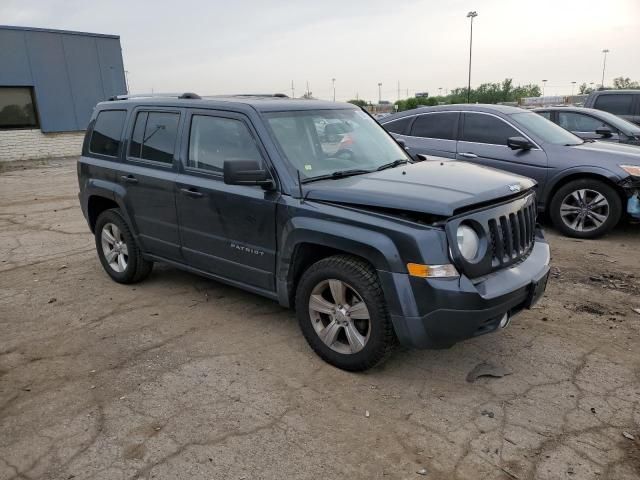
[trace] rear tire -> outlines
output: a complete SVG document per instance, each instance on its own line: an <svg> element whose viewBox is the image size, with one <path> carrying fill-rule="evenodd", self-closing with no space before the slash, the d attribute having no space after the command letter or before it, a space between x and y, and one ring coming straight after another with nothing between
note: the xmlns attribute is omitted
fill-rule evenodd
<svg viewBox="0 0 640 480"><path fill-rule="evenodd" d="M375 270L367 263L355 257L344 255L337 255L319 261L311 266L302 276L297 287L296 298L296 313L302 331L308 343L323 360L341 369L349 371L362 371L370 368L383 361L391 352L397 342L378 277Z"/></svg>
<svg viewBox="0 0 640 480"><path fill-rule="evenodd" d="M602 181L587 178L572 181L563 186L556 192L551 201L549 215L555 227L566 236L577 238L591 239L599 237L611 231L618 223L622 214L622 201L615 189Z"/></svg>
<svg viewBox="0 0 640 480"><path fill-rule="evenodd" d="M98 216L95 227L95 240L98 256L104 269L114 281L125 284L136 283L147 277L152 271L153 263L144 259L140 250L126 222L118 209L111 209L103 212Z"/></svg>

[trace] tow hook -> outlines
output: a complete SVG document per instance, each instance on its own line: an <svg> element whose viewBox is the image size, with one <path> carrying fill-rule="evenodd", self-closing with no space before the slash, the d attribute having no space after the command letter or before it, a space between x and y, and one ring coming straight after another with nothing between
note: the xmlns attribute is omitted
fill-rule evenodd
<svg viewBox="0 0 640 480"><path fill-rule="evenodd" d="M501 329L505 328L509 325L511 320L511 315L510 317L509 312L508 312L504 314L500 321L499 326Z"/></svg>

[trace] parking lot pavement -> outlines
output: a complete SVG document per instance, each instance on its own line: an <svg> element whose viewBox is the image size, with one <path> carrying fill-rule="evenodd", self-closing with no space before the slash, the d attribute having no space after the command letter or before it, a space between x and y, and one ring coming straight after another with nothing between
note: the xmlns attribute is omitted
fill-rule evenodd
<svg viewBox="0 0 640 480"><path fill-rule="evenodd" d="M640 307L640 228L627 225L601 241L577 241L549 234L553 252L553 273L546 296L536 308L515 318L510 328L439 351L397 351L385 365L363 374L345 373L322 362L307 346L292 314L269 300L167 267L157 266L148 281L130 287L111 282L98 263L91 236L78 206L75 162L63 161L48 166L0 173L0 479L118 479L131 478L182 479L394 478L463 479L639 479L640 473L640 315L632 310ZM473 384L464 379L479 362L488 362L512 372L501 378L480 378Z"/></svg>

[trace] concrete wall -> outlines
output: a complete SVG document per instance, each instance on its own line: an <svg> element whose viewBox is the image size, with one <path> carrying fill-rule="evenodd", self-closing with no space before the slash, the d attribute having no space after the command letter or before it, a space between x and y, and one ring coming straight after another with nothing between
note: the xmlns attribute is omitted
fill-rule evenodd
<svg viewBox="0 0 640 480"><path fill-rule="evenodd" d="M85 132L44 133L38 129L23 129L21 130L0 130L0 162L37 159L57 157L76 156L80 155Z"/></svg>

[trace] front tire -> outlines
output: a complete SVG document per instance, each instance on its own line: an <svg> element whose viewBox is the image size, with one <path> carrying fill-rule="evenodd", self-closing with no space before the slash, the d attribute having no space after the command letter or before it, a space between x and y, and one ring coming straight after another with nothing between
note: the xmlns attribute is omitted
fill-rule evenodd
<svg viewBox="0 0 640 480"><path fill-rule="evenodd" d="M126 284L135 283L141 281L149 275L153 266L153 262L145 260L125 220L117 209L110 209L101 213L98 217L94 231L96 247L99 259L104 269L115 282Z"/></svg>
<svg viewBox="0 0 640 480"><path fill-rule="evenodd" d="M569 237L591 239L599 237L607 233L616 226L622 216L622 201L617 192L611 186L601 181L587 178L572 181L561 187L553 196L550 206L550 217L555 227L565 235Z"/></svg>
<svg viewBox="0 0 640 480"><path fill-rule="evenodd" d="M299 282L296 295L296 313L302 331L308 343L319 356L327 362L341 369L349 371L360 371L368 369L383 361L391 352L396 342L394 331L388 314L381 286L375 270L367 263L355 257L344 255L338 255L318 261L305 272Z"/></svg>

